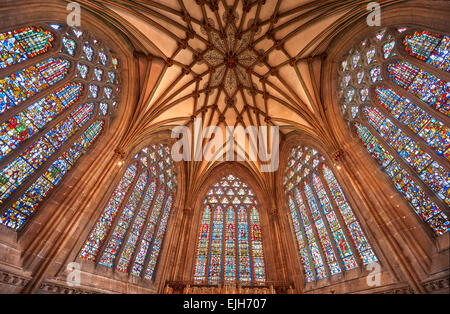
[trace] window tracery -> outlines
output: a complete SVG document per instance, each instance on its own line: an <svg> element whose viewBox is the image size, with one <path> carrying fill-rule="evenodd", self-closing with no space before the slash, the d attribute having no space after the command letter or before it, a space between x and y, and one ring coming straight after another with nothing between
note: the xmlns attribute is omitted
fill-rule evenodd
<svg viewBox="0 0 450 314"><path fill-rule="evenodd" d="M300 261L303 267L306 282L312 282L333 276L352 269L378 261L376 256L368 242L366 237L331 169L327 165L325 159L316 149L305 146L292 147L286 169L283 183L288 200L289 212L299 254Z"/></svg>
<svg viewBox="0 0 450 314"><path fill-rule="evenodd" d="M148 280L154 279L154 275L162 245L170 214L173 210L173 204L176 193L176 174L169 147L164 144L155 144L141 150L126 169L120 181L117 185L109 200L82 248L79 255L82 259L89 260L109 268Z"/></svg>
<svg viewBox="0 0 450 314"><path fill-rule="evenodd" d="M93 35L84 31L57 24L43 24L16 29L0 33L0 224L16 231L21 229L48 195L59 184L66 173L75 166L76 161L89 149L108 123L120 97L118 61L113 52ZM116 79L107 82L104 78L95 81L88 73L97 70L107 72ZM89 99L86 92L91 84L96 84L97 88L109 92L101 92L99 99ZM93 47L90 60L84 60L80 57L82 41ZM102 54L110 61L99 65L96 59L102 59ZM100 99L103 104L100 110Z"/></svg>
<svg viewBox="0 0 450 314"><path fill-rule="evenodd" d="M450 83L444 79L449 71L449 36L411 27L384 28L372 38L365 39L352 49L342 62L339 70L340 78L340 104L345 118L369 152L381 166L393 182L396 188L410 204L419 217L439 236L449 231L450 225L448 217L448 207L450 203L450 186L449 157L450 132L448 128ZM381 71L376 80L358 79L364 74L370 72L373 67L379 67ZM369 90L368 96L364 99L353 95L363 90ZM355 54L366 56L355 60Z"/></svg>
<svg viewBox="0 0 450 314"><path fill-rule="evenodd" d="M260 221L258 209L258 203L252 190L239 178L231 174L224 177L210 188L203 203L203 207L200 230L198 238L194 269L194 283L214 285L221 283L247 285L257 285L264 284L266 280L264 257Z"/></svg>

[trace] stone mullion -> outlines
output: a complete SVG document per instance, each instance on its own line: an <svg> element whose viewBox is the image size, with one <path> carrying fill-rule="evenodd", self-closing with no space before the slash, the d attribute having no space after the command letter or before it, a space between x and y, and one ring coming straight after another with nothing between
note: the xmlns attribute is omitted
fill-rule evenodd
<svg viewBox="0 0 450 314"><path fill-rule="evenodd" d="M250 271L251 275L250 281L250 285L255 285L256 283L256 278L255 273L253 247L253 243L252 236L253 230L251 227L251 220L250 209L246 207L248 233L247 231L248 236L249 250ZM250 204L246 206L250 207Z"/></svg>
<svg viewBox="0 0 450 314"><path fill-rule="evenodd" d="M115 229L122 214L123 210L135 188L139 177L142 172L141 168L138 164L138 168L135 176L129 187L129 188L122 201L117 211L112 224L109 229L108 234L101 245L95 257L95 262L96 268L99 264L99 262L102 257L107 246L111 239ZM120 182L118 181L116 186L112 193L114 192ZM125 173L125 171L122 175L121 180L122 180ZM109 195L109 201L112 195L113 194ZM102 214L106 206L105 207L102 212Z"/></svg>
<svg viewBox="0 0 450 314"><path fill-rule="evenodd" d="M304 244L305 244L306 248L307 256L310 262L312 273L313 271L314 281L317 282L317 276L316 271L314 266L315 264L314 258L313 260L310 250L309 242L305 232L304 227L305 226L301 214L300 210L297 205L295 199L295 195L291 195L292 200L294 204L294 210L296 210L299 220L300 230L302 234ZM300 254L300 250L299 244L297 238L296 240L298 249L299 249L298 253L300 258L302 257ZM305 272L304 275L305 279L306 277L306 270L305 270L303 265L301 265ZM292 221L292 217L289 212L288 216L291 221ZM300 264L302 264L301 261Z"/></svg>
<svg viewBox="0 0 450 314"><path fill-rule="evenodd" d="M148 179L146 185L143 190L142 190L140 199L137 204L135 208L135 211L128 227L128 230L126 230L123 240L118 252L114 261L113 266L114 271L115 271L124 249L131 234L131 231L139 211L148 188L150 184L149 179L150 176L148 174ZM146 170L148 172L147 168L146 168L142 171L143 174ZM130 258L130 264L128 265L131 265L131 260Z"/></svg>
<svg viewBox="0 0 450 314"><path fill-rule="evenodd" d="M235 273L234 278L234 282L235 286L238 286L240 282L238 275L238 250L238 246L237 227L237 219L236 221L237 215L237 210L235 205L231 205L233 206L234 222L234 238L235 236L234 243L234 269Z"/></svg>
<svg viewBox="0 0 450 314"><path fill-rule="evenodd" d="M36 169L35 173L23 181L23 183L5 200L0 209L0 216L16 201L17 201L28 188L31 185L47 170L49 166L63 154L74 142L78 140L87 129L90 126L96 121L95 117L98 113L97 109L94 110L93 118L65 141L60 148L56 150L53 154ZM30 164L26 161L30 166Z"/></svg>
<svg viewBox="0 0 450 314"><path fill-rule="evenodd" d="M234 214L235 218L234 222L235 242L235 272L236 270L235 276L236 284L237 286L241 286L240 273L239 252L239 246L238 227L238 223L239 225L238 218L238 208L234 207ZM238 197L241 203L240 204L242 203L242 199L239 195ZM238 207L241 205L237 206Z"/></svg>
<svg viewBox="0 0 450 314"><path fill-rule="evenodd" d="M193 267L192 276L193 277L190 277L195 279L198 254L200 241L199 243L199 237L196 237L195 240L196 242L194 248L196 249L196 253L194 250L193 259ZM203 206L201 210L200 208L200 215L199 217L200 221L199 225L200 227L197 234L200 235L200 233L202 229L202 227L204 212L206 210L206 206L211 205L208 203L206 204L202 204ZM209 227L211 224L211 222L212 208L210 214ZM205 264L205 272L204 274L208 273L207 272L207 261ZM208 249L210 247L207 247L207 254L209 254ZM188 223L188 219L186 219L186 226ZM208 227L209 231L212 229ZM207 276L205 275L205 279Z"/></svg>
<svg viewBox="0 0 450 314"><path fill-rule="evenodd" d="M224 213L222 217L223 218L222 222L223 226L222 235L222 256L221 258L222 262L220 274L221 274L221 280L224 284L226 282L225 280L225 276L226 272L225 269L226 263L225 265L226 259L226 238L225 240L226 235L227 217L228 207L225 211L224 209Z"/></svg>
<svg viewBox="0 0 450 314"><path fill-rule="evenodd" d="M443 70L428 63L424 60L421 60L415 57L410 55L404 48L403 42L403 38L409 34L413 35L415 31L418 31L417 27L411 31L397 35L395 39L396 43L396 51L398 52L396 56L403 61L408 62L421 69L439 78L441 78L447 81L450 81L450 74ZM441 36L439 42L431 52L430 55L441 45L444 36Z"/></svg>
<svg viewBox="0 0 450 314"><path fill-rule="evenodd" d="M224 277L225 269L225 249L224 251L225 245L225 231L226 217L227 213L226 212L226 207L222 208L222 242L221 261L222 261L219 273L220 273L219 280L219 284L225 282L225 275ZM223 194L226 195L226 194L227 193Z"/></svg>
<svg viewBox="0 0 450 314"><path fill-rule="evenodd" d="M214 219L216 214L216 210L217 206L220 206L221 199L218 198L216 194L214 194L217 198L218 199L218 203L213 207L211 205L210 222L208 244L207 257L205 267L205 283L209 285L209 274L211 257L211 253L212 245L211 247L212 242L212 238L214 226Z"/></svg>
<svg viewBox="0 0 450 314"><path fill-rule="evenodd" d="M86 78L87 79L78 78L76 77L77 67L76 69L77 60L74 56L70 56L60 52L58 52L53 55L43 59L42 61L51 57L64 59L70 62L70 66L66 75L63 79L50 86L43 90L21 102L8 110L2 114L2 121L3 119L7 120L26 109L31 105L50 95L51 94L68 83L78 82L82 83L86 86L90 80L90 72ZM21 67L19 70L26 69ZM43 78L46 83L48 81Z"/></svg>
<svg viewBox="0 0 450 314"><path fill-rule="evenodd" d="M27 60L9 66L3 69L0 69L0 78L3 78L19 71L23 69L34 65L58 54L61 50L63 46L62 40L64 29L56 30L45 24L37 23L35 24L30 24L28 25L33 26L37 28L41 28L45 31L50 31L54 35L54 39L51 44L51 47L48 48L46 52L33 57L29 58L27 53ZM6 32L15 30L29 26L27 25L25 26L16 26L0 32ZM20 43L19 46L23 48L23 47Z"/></svg>
<svg viewBox="0 0 450 314"><path fill-rule="evenodd" d="M322 241L318 234L318 231L315 222L314 218L313 220L312 212L309 206L308 200L306 197L303 187L299 191L303 200L303 205L305 206L305 210L306 214L307 215L310 222L311 228L313 232L319 252L322 258L323 264L328 277L331 281L332 276L330 267L328 263L328 260L325 255L323 250ZM317 281L317 276L316 279Z"/></svg>
<svg viewBox="0 0 450 314"><path fill-rule="evenodd" d="M359 271L363 265L359 252L356 247L354 243L352 238L350 238L351 233L347 225L344 221L338 205L332 193L324 176L323 171L318 171L318 174L326 193L332 207L335 215L338 220L343 233L346 240L349 244L353 252L353 256L355 257Z"/></svg>
<svg viewBox="0 0 450 314"><path fill-rule="evenodd" d="M145 234L147 230L147 226L154 209L155 201L157 197L157 195L160 189L160 185L157 184L155 188L155 192L152 200L150 203L149 208L147 211L146 217L145 217L141 232L138 236L136 243L136 245L134 249L131 257L129 266L127 271L130 275L135 262L138 251L143 240L144 234ZM153 178L152 177L149 183L150 185L153 180Z"/></svg>
<svg viewBox="0 0 450 314"><path fill-rule="evenodd" d="M379 142L383 144L384 149L386 149L409 175L414 179L413 181L422 188L427 195L442 211L448 213L448 206L444 202L444 201L437 197L435 192L426 184L422 180L418 175L418 173L398 155L397 151L389 145L387 143L379 134L376 130L363 119L362 118L359 122L368 129L371 133ZM392 178L388 175L391 182L394 183ZM426 169L425 167L422 171Z"/></svg>
<svg viewBox="0 0 450 314"><path fill-rule="evenodd" d="M169 194L166 189L164 189L165 193L163 200L161 204L160 212L153 232L152 240L149 244L148 249L146 256L144 260L142 272L140 275L141 278L144 278L147 270L151 255L150 253L152 253L156 235L157 235L161 220L164 213L165 204L167 200Z"/></svg>
<svg viewBox="0 0 450 314"><path fill-rule="evenodd" d="M340 255L334 239L329 222L326 216L323 212L322 205L317 195L317 192L314 185L312 181L312 176L310 176L311 192L312 196L314 199L317 205L319 214L322 219L324 225L328 234L329 241L332 247L337 261L342 273L345 273L346 269ZM315 172L310 171L314 174Z"/></svg>
<svg viewBox="0 0 450 314"><path fill-rule="evenodd" d="M42 137L51 129L59 123L65 119L69 117L69 115L73 113L77 107L82 104L88 95L84 94L82 96L83 100L79 100L73 104L68 108L64 110L56 117L51 121L46 124L42 129L38 130L38 132L34 134L29 138L19 143L16 148L0 161L0 165L3 166L8 164L23 153L33 142ZM96 108L94 105L94 112ZM97 116L96 114L92 116ZM34 122L32 121L32 122L34 126Z"/></svg>
<svg viewBox="0 0 450 314"><path fill-rule="evenodd" d="M366 233L366 237L371 237L375 242L384 240L389 249L393 254L395 261L391 263L382 249L379 253L387 262L384 266L388 268L397 278L403 274L408 282L413 286L415 291L423 292L417 273L417 269L411 265L411 260L407 257L402 249L402 242L410 245L415 248L414 252L418 252L421 257L417 261L423 270L428 269L428 264L424 261L427 257L422 248L412 237L407 235L411 233L411 229L405 229L403 224L398 218L398 213L391 211L394 207L392 203L388 200L388 195L381 193L376 193L372 196L375 198L375 203L379 202L383 211L378 210L365 191L369 186L369 190L375 190L379 189L387 183L373 180L375 173L368 170L362 159L355 155L351 153L345 155L340 163L344 170L338 174L349 180L344 180L343 184L348 186L341 186L344 192L350 192L348 184L352 183L355 189L356 195L348 194L353 199L347 199L351 204L357 202L356 198L361 198L368 206L369 212L374 220L374 224L365 226L370 233ZM376 234L368 227L380 228L381 239L376 239ZM400 273L397 274L392 263L397 262L400 268ZM354 170L357 165L362 171L359 178ZM378 163L369 167L369 169L374 167L379 166ZM392 183L389 177L388 184ZM366 223L363 219L362 223ZM392 223L392 227L388 226Z"/></svg>
<svg viewBox="0 0 450 314"><path fill-rule="evenodd" d="M21 112L33 104L48 96L58 89L64 86L68 83L83 83L84 89L88 91L90 83L92 83L100 87L97 99L94 100L106 102L111 105L112 99L100 99L104 92L102 88L108 85L112 87L117 86L117 83L108 83L108 79L107 72L111 71L116 73L116 76L118 76L117 70L113 69L112 66L104 66L100 63L81 58L83 52L82 50L83 40L70 37L76 42L77 50L72 56L60 51L62 47L62 38L64 35L59 34L57 30L58 36L61 37L59 41L60 50L52 51L50 55L47 53L25 61L10 67L6 68L10 74L0 75L1 79L2 78L26 68L34 65L51 57L65 59L70 62L70 66L65 78L51 86L41 91L15 106L2 114L2 120L8 120L12 117ZM77 70L77 64L81 61L89 67L89 71L85 79L76 76ZM103 71L102 81L98 81L94 78L94 68L101 68ZM99 48L93 47L94 51L94 57L98 55ZM11 70L11 68L17 66L17 70ZM29 60L30 64L25 65ZM113 58L110 54L108 57Z"/></svg>
<svg viewBox="0 0 450 314"><path fill-rule="evenodd" d="M400 129L418 145L422 149L431 156L433 161L438 161L440 165L441 165L448 171L450 171L450 168L448 164L448 160L441 156L437 154L437 153L434 149L430 147L428 143L422 138L416 133L412 130L406 125L402 123L394 117L392 115L385 107L381 106L375 107L382 112L385 116L389 120ZM424 128L430 121L429 121L422 127Z"/></svg>
<svg viewBox="0 0 450 314"><path fill-rule="evenodd" d="M384 69L382 69L382 73L386 73L385 75L386 79L383 78L382 85L391 89L401 96L406 98L411 101L414 105L418 106L431 116L441 121L446 125L450 125L450 118L443 113L433 107L432 106L410 92L405 88L399 86L394 83L387 75L387 71Z"/></svg>

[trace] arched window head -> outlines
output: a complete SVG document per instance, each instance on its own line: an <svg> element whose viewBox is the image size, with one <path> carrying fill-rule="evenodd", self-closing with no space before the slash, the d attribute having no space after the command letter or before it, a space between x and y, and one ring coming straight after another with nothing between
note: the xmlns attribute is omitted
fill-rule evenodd
<svg viewBox="0 0 450 314"><path fill-rule="evenodd" d="M332 276L368 264L378 261L354 213L332 171L325 161L316 149L304 146L298 146L292 148L285 173L283 186L287 195L292 227L297 241L300 261L303 266L306 282L311 282Z"/></svg>
<svg viewBox="0 0 450 314"><path fill-rule="evenodd" d="M344 117L372 156L391 179L396 188L409 203L418 216L439 236L449 231L450 225L448 217L450 201L450 132L449 126L450 100L450 82L445 80L450 70L450 39L447 35L414 28L399 27L384 29L361 41L351 50L341 63L340 70L340 103Z"/></svg>
<svg viewBox="0 0 450 314"><path fill-rule="evenodd" d="M176 174L174 164L171 158L169 146L162 144L149 146L143 149L136 155L125 171L84 245L79 255L82 258L116 270L149 280L153 280L158 259L161 249L168 222L176 194Z"/></svg>
<svg viewBox="0 0 450 314"><path fill-rule="evenodd" d="M95 36L83 30L57 24L42 24L12 30L0 34L0 224L16 231L22 228L36 211L38 206L48 197L70 169L74 168L78 159L88 150L107 125L119 101L119 62L112 51Z"/></svg>
<svg viewBox="0 0 450 314"><path fill-rule="evenodd" d="M264 259L260 221L258 210L259 205L253 192L247 185L237 177L231 174L224 177L210 188L204 201L200 225L194 269L194 282L198 284L214 285L219 283L245 285L257 285L264 284L266 280Z"/></svg>

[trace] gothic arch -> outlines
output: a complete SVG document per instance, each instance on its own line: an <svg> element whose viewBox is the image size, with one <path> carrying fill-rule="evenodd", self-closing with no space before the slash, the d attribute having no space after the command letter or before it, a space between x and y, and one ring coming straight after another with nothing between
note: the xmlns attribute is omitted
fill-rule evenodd
<svg viewBox="0 0 450 314"><path fill-rule="evenodd" d="M262 191L259 185L248 169L239 163L234 162L232 163L223 163L214 167L198 192L192 202L192 207L185 209L184 214L189 217L190 225L186 231L188 236L184 239L182 255L184 255L180 269L181 273L177 275L178 280L183 280L186 282L192 282L195 260L195 254L203 209L203 202L210 187L223 177L231 174L236 176L246 183L251 190L253 191L258 202L258 208L262 237L266 271L266 280L268 284L273 282L282 281L286 275L280 264L282 261L277 257L278 253L278 242L272 233L273 225L270 220L273 216L271 202ZM166 266L171 268L174 266Z"/></svg>
<svg viewBox="0 0 450 314"><path fill-rule="evenodd" d="M232 289L231 293L370 293L401 292L423 293L448 290L448 257L450 232L436 238L419 219L344 122L338 101L338 67L342 58L358 40L377 29L366 26L366 1L353 1L343 4L336 0L287 1L263 0L259 1L235 0L238 15L250 19L255 10L254 25L243 18L243 34L255 33L256 37L248 42L261 63L247 67L255 87L237 86L235 98L217 96L216 92L226 95L224 83L212 89L207 87L214 74L213 67L198 71L209 62L199 62L210 48L197 50L198 46L212 47L210 54L221 49L220 39L210 40L209 36L216 33L229 41L233 35L217 33L217 22L236 20L234 12L227 13L227 1L175 1L157 0L144 3L121 1L82 1L82 27L96 35L110 47L121 61L122 100L109 127L55 189L51 197L45 200L24 232L15 233L0 227L0 290L15 293L230 293L222 287L200 290L190 288L201 216L201 202L212 184L231 172L250 186L258 198L268 286L244 290ZM282 133L279 170L274 173L262 173L255 162L177 162L178 189L159 258L160 267L151 283L126 276L76 259L80 250L123 174L127 164L147 143L173 143L169 132L177 123L191 127L193 119L201 116L210 125L226 124L247 125L279 125ZM305 281L287 211L289 207L283 189L283 178L290 147L300 144L314 147L325 157L382 265L381 287L368 287L364 277L369 269L352 270L344 275L312 284ZM423 0L382 2L382 25L412 25L444 34L448 29L448 19L445 15L445 1L433 1L433 8ZM65 0L15 0L1 5L0 30L50 22L64 23L68 13ZM66 266L73 261L82 262L82 287L68 287ZM203 20L201 9L213 15L213 22ZM229 56L226 66L232 68L237 58ZM262 44L264 49L257 51L257 44Z"/></svg>
<svg viewBox="0 0 450 314"><path fill-rule="evenodd" d="M317 155L323 157L323 162L333 174L345 197L368 242L376 256L376 261L380 266L384 284L392 284L396 280L392 270L392 262L388 259L389 253L381 244L383 240L376 237L376 232L371 225L372 218L365 202L353 189L345 174L347 170L342 167L336 153L329 150L321 140L299 132L292 132L286 138L280 150L280 167L276 178L277 196L280 220L280 226L288 267L293 275L297 289L305 293L312 293L322 289L330 293L342 293L346 291L345 282L351 281L355 289L370 289L366 283L366 277L370 272L366 262L358 262L358 266L335 275L329 276L321 280L314 279L310 282L305 281L304 267L301 265L297 240L295 236L288 198L285 187L285 178L288 168L288 162L293 148L304 147L317 150ZM352 248L353 254L359 254L354 244L354 239L350 236L348 242ZM327 197L333 206L333 196ZM346 226L345 222L341 220L341 225ZM327 185L326 179L321 184ZM344 233L348 230L343 226ZM302 202L309 202L305 198ZM321 204L317 198L317 204ZM310 223L314 225L314 220Z"/></svg>
<svg viewBox="0 0 450 314"><path fill-rule="evenodd" d="M80 263L86 285L93 284L92 280L101 277L105 281L117 286L118 291L128 284L135 284L135 291L148 292L155 292L164 280L165 269L158 266L164 264L167 254L167 244L171 236L174 222L179 214L179 203L182 195L178 188L182 179L182 164L172 162L171 166L176 176L174 190L170 193L162 185L164 181L158 180L158 176L163 173L160 169L155 178L152 170L150 170L144 188L138 197L139 201L134 208L134 215L123 237L124 241L120 246L119 252L114 258L113 267L98 265L103 263L105 247L110 241L113 230L122 215L125 202L130 199L131 193L129 189L126 198L121 204L111 226L107 232L107 237L101 241L101 249L95 256L95 262L86 260L82 255L86 245L86 241L91 235L98 221L98 217L103 213L115 190L123 179L125 174L129 171L130 166L135 164L141 157L144 148L146 152L156 152L160 147L167 150L162 160L169 156L172 142L167 133L163 132L154 134L145 144L141 143L123 160L119 161L116 165L120 170L105 191L101 201L97 204L96 209L90 219L86 228L77 238L77 243L73 248L66 262L75 261ZM164 200L158 210L160 214L156 218L152 244L148 248L146 255L149 256L160 229L161 221L166 218L164 231L156 258L150 279L144 275L146 267L140 271L140 275L135 274L135 269L137 258L137 250L141 248L142 240L150 222L158 202L158 197L161 190L166 190ZM137 240L132 247L134 252L127 264L121 263L125 250L125 242L129 242L132 236L131 231L137 223L137 217L144 213L146 201L145 197L149 195L150 188L153 183L153 178L157 179L156 190L152 194L148 209L143 223L137 236ZM172 199L169 215L164 219L165 204L169 193ZM138 173L143 174L146 168L139 161ZM67 273L64 269L58 273L62 279ZM133 187L140 180L134 174ZM144 266L148 263L149 257L144 260ZM148 159L149 166L154 164Z"/></svg>
<svg viewBox="0 0 450 314"><path fill-rule="evenodd" d="M439 237L433 236L427 226L420 222L408 203L398 192L391 181L365 149L345 122L341 113L338 92L338 69L340 62L354 45L385 27L394 26L408 26L417 29L428 29L444 35L448 30L446 18L443 14L434 8L426 7L419 4L416 10L411 11L407 5L400 5L382 10L383 27L367 27L366 21L362 19L349 27L332 41L329 48L328 60L324 66L323 87L322 94L328 106L327 115L332 130L344 153L341 159L341 166L348 170L344 172L346 176L354 185L355 191L368 203L368 209L377 227L375 233L378 238L384 238L389 249L389 255L393 254L395 262L393 263L394 271L403 280L407 281L412 288L417 291L424 291L420 281L435 271L439 272L439 259L443 257L442 253L448 248L448 233ZM398 254L399 245L409 246L409 250ZM350 38L355 39L350 41L344 38ZM423 68L430 69L429 65ZM416 63L422 62L418 59Z"/></svg>
<svg viewBox="0 0 450 314"><path fill-rule="evenodd" d="M133 59L133 48L125 38L123 33L117 30L96 14L86 11L83 16L81 29L87 28L93 36L101 40L104 45L112 49L115 55L120 61L121 102L117 107L112 120L104 130L100 141L95 141L89 150L66 175L60 183L52 192L52 197L43 201L34 217L26 227L26 232L13 233L9 230L0 230L2 234L15 249L11 253L8 259L16 265L20 265L32 272L40 270L35 268L35 259L38 253L44 246L56 243L67 236L62 236L63 224L74 232L78 226L74 224L72 219L80 219L82 211L76 211L77 207L86 210L86 205L92 202L92 198L99 192L99 185L108 168L108 158L97 158L101 156L113 157L115 151L110 147L116 147L118 140L125 130L127 122L132 113L137 94L134 82L136 75L135 61ZM65 24L67 15L66 5L58 1L48 1L44 4L38 1L32 3L27 1L20 11L13 7L2 8L5 18L0 21L0 28L5 31L15 29L20 26L41 25L47 23L60 23ZM22 67L22 63L14 65L14 69ZM56 52L57 47L52 47L49 52ZM61 248L51 250L60 252ZM29 61L33 64L35 58ZM46 54L38 58L45 58ZM53 265L53 271L57 271ZM102 28L102 32L97 31Z"/></svg>

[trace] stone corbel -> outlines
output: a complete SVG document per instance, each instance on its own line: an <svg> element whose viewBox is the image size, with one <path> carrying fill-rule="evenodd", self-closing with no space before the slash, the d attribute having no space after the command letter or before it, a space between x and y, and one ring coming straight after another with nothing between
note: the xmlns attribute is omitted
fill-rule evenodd
<svg viewBox="0 0 450 314"><path fill-rule="evenodd" d="M342 162L345 156L345 151L341 149L338 150L333 153L333 159L337 162Z"/></svg>
<svg viewBox="0 0 450 314"><path fill-rule="evenodd" d="M119 147L116 147L115 151L114 149L114 154L117 156L122 159L125 159L125 154L124 150Z"/></svg>
<svg viewBox="0 0 450 314"><path fill-rule="evenodd" d="M188 207L183 209L183 213L186 215L190 215L192 212L192 208Z"/></svg>

